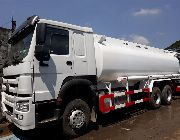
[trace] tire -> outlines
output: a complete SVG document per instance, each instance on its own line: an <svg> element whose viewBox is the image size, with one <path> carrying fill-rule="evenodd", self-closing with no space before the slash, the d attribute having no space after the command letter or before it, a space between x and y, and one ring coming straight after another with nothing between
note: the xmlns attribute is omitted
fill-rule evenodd
<svg viewBox="0 0 180 140"><path fill-rule="evenodd" d="M170 86L168 85L167 85L163 88L162 95L162 103L166 105L170 105L172 100L172 90Z"/></svg>
<svg viewBox="0 0 180 140"><path fill-rule="evenodd" d="M161 92L159 88L158 87L154 87L151 94L150 98L151 98L149 102L150 106L152 109L156 109L160 107L161 105Z"/></svg>
<svg viewBox="0 0 180 140"><path fill-rule="evenodd" d="M67 106L66 106L63 114L62 123L63 132L64 136L68 137L69 138L73 138L81 135L86 132L87 128L89 124L90 118L90 109L87 103L84 101L80 99L75 99L68 103Z"/></svg>

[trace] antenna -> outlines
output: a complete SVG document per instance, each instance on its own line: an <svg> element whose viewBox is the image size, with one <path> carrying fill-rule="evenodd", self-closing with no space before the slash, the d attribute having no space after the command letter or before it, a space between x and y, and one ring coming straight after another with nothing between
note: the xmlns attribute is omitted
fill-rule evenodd
<svg viewBox="0 0 180 140"><path fill-rule="evenodd" d="M13 17L12 15L11 25L12 25L11 29L13 33L14 32L16 28L16 22Z"/></svg>

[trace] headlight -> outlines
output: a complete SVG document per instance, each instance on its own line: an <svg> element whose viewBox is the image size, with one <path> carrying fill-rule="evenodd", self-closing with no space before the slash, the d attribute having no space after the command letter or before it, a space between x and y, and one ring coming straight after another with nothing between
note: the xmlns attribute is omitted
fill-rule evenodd
<svg viewBox="0 0 180 140"><path fill-rule="evenodd" d="M27 112L29 111L29 101L20 101L16 102L16 107L14 108L18 111Z"/></svg>

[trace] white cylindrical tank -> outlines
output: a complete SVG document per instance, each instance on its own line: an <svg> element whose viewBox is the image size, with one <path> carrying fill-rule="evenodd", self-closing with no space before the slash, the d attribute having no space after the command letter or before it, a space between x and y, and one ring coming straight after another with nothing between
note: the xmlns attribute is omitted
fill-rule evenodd
<svg viewBox="0 0 180 140"><path fill-rule="evenodd" d="M160 49L134 43L108 37L106 37L106 40L102 42L102 38L100 44L99 41L101 37L101 36L98 35L94 35L96 64L98 81L110 81L117 80L118 77L135 76L161 75L172 74L177 74L179 71L179 63L178 59L173 55L175 55L174 51L173 53Z"/></svg>

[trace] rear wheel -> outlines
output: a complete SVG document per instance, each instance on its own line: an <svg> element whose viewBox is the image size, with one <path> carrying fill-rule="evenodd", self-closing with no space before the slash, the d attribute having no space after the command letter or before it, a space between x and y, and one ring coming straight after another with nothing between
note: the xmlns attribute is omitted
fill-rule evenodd
<svg viewBox="0 0 180 140"><path fill-rule="evenodd" d="M162 95L162 103L166 105L170 105L172 100L172 90L170 86L168 85L167 85L163 88Z"/></svg>
<svg viewBox="0 0 180 140"><path fill-rule="evenodd" d="M63 131L64 135L71 138L76 137L84 133L87 129L90 119L90 109L87 103L84 101L80 99L76 99L68 103L63 114L63 118L62 123Z"/></svg>
<svg viewBox="0 0 180 140"><path fill-rule="evenodd" d="M154 109L159 108L161 104L161 92L159 88L158 87L154 87L152 91L151 95L150 99L151 98L149 103L150 103L151 108Z"/></svg>

